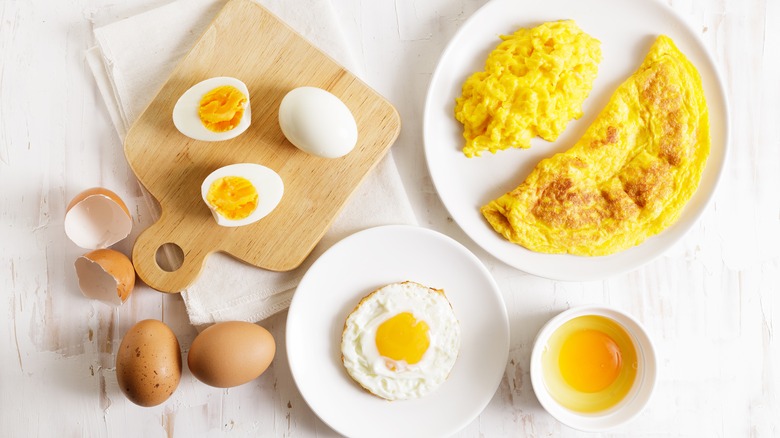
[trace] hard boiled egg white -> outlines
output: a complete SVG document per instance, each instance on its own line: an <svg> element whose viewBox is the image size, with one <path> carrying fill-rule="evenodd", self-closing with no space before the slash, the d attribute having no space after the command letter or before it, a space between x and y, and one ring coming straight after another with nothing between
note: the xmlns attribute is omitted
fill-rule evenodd
<svg viewBox="0 0 780 438"><path fill-rule="evenodd" d="M210 141L219 141L231 139L241 134L251 125L251 110L248 90L246 85L238 79L227 77L216 77L205 80L194 85L181 96L175 105L173 111L173 122L177 129L183 134L195 140Z"/></svg>
<svg viewBox="0 0 780 438"><path fill-rule="evenodd" d="M398 400L422 397L439 387L447 378L457 358L460 346L460 325L443 291L430 288L415 282L391 283L375 291L363 299L346 320L341 345L343 364L349 375L364 388L377 396L390 400Z"/></svg>
<svg viewBox="0 0 780 438"><path fill-rule="evenodd" d="M560 404L573 411L585 413L592 413L605 411L619 404L630 391L636 379L638 365L637 352L631 337L624 328L610 318L596 315L585 315L573 319L563 324L551 336L542 355L542 367L545 385L553 398Z"/></svg>
<svg viewBox="0 0 780 438"><path fill-rule="evenodd" d="M279 107L279 122L282 132L291 143L303 151L323 158L336 158L346 155L355 147L358 137L357 125L351 111L339 98L327 91L316 87L300 87L292 90L285 95Z"/></svg>
<svg viewBox="0 0 780 438"><path fill-rule="evenodd" d="M204 181L201 188L202 198L211 211L218 225L229 227L248 225L261 219L273 211L281 200L284 190L284 185L280 176L270 168L261 165L250 163L239 163L220 168L211 173Z"/></svg>

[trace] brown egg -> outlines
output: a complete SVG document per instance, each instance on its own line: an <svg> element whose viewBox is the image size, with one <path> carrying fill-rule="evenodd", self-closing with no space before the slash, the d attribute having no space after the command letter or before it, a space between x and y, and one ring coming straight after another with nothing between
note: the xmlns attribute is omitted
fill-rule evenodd
<svg viewBox="0 0 780 438"><path fill-rule="evenodd" d="M121 390L129 400L138 405L146 407L159 405L169 398L177 388L180 380L182 369L182 360L179 344L175 335L167 325L160 321L151 319L139 322L129 329L122 341L116 359L116 370L117 380Z"/></svg>
<svg viewBox="0 0 780 438"><path fill-rule="evenodd" d="M99 249L88 253L78 258L75 263L76 272L79 282L79 286L84 296L104 302L110 305L118 305L125 302L134 288L136 274L131 261L122 253L109 249Z"/></svg>
<svg viewBox="0 0 780 438"><path fill-rule="evenodd" d="M267 369L274 357L276 346L272 335L264 328L256 324L246 322L233 321L218 323L202 331L194 340L189 351L188 360L188 366L193 375L199 380L211 386L224 388L237 386L248 382L258 377Z"/></svg>
<svg viewBox="0 0 780 438"><path fill-rule="evenodd" d="M126 205L117 194L105 188L96 187L84 191L75 196L67 206L64 222L65 233L76 245L88 249L99 249L108 247L128 236L132 228L132 218Z"/></svg>

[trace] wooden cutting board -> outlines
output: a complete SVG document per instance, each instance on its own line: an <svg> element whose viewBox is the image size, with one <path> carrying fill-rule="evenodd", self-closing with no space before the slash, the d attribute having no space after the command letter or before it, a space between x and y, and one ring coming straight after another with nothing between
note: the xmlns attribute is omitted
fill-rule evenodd
<svg viewBox="0 0 780 438"><path fill-rule="evenodd" d="M180 292L197 278L209 253L222 251L250 264L273 271L287 271L299 266L319 241L354 191L395 141L400 129L399 116L391 104L261 6L248 0L231 0L218 15L189 53L180 63L156 96L128 133L124 147L129 164L143 185L160 202L161 218L138 237L133 249L133 262L140 278L154 289L167 292ZM319 158L302 152L286 140L278 124L278 106L286 93L299 86L315 86L329 91L341 99L355 116L359 137L355 150L338 159ZM217 76L231 76L245 82L249 90L252 121L248 130L234 139L218 142L206 142L189 139L176 129L172 120L172 110L179 97L191 86L205 79ZM273 212L254 224L233 228L219 227L201 197L200 188L206 176L218 167L241 162L258 163L275 170L282 178L285 188L282 200ZM179 246L184 254L182 266L170 272L159 266L156 258L159 248L169 243Z"/></svg>

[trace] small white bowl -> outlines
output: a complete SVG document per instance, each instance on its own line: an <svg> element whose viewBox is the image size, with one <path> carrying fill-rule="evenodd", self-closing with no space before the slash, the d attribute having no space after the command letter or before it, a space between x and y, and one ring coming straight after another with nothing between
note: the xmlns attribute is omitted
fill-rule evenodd
<svg viewBox="0 0 780 438"><path fill-rule="evenodd" d="M637 416L647 404L655 388L658 364L652 341L640 323L626 313L613 308L602 306L583 306L570 309L559 314L546 323L536 336L530 362L530 373L532 385L537 398L548 413L565 425L585 432L598 432L608 430L623 424ZM628 393L617 405L605 411L596 413L583 413L574 411L563 406L552 397L545 384L542 367L542 355L550 337L561 325L575 318L587 315L595 315L609 318L625 329L630 336L636 348L638 366L635 381Z"/></svg>

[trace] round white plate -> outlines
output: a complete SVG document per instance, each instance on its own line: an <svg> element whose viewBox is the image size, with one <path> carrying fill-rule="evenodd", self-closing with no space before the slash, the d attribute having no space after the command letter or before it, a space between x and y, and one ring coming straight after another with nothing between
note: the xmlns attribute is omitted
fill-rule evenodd
<svg viewBox="0 0 780 438"><path fill-rule="evenodd" d="M435 186L448 212L469 237L491 254L509 265L526 272L553 279L577 281L599 279L630 270L655 258L681 238L703 212L715 189L724 164L728 139L728 119L726 97L714 63L697 36L701 29L694 31L670 8L655 0L556 0L538 1L492 0L475 13L458 31L443 53L429 86L424 115L424 139L427 162ZM709 109L712 143L711 152L699 188L674 225L638 246L609 256L587 257L536 253L509 242L493 230L478 210L481 206L513 189L523 181L539 161L574 145L608 101L615 89L638 68L658 34L669 35L700 72ZM462 126L454 117L455 99L460 96L462 84L472 73L483 70L487 55L500 42L499 35L513 33L516 29L561 19L574 19L583 30L601 41L603 57L593 88L584 106L585 116L568 124L566 131L552 144L536 138L529 150L512 149L469 159L462 154Z"/></svg>
<svg viewBox="0 0 780 438"><path fill-rule="evenodd" d="M408 226L387 226L370 229L351 235L330 248L307 270L294 295L287 318L286 345L292 375L302 395L314 412L334 430L347 436L429 437L451 435L473 421L493 397L504 373L509 352L509 329L507 313L500 291L484 265L462 245L448 237L430 230ZM409 280L444 290L460 323L462 333L460 353L448 379L433 392L419 399L390 402L368 393L349 377L342 365L340 347L344 322L363 296L384 285Z"/></svg>

